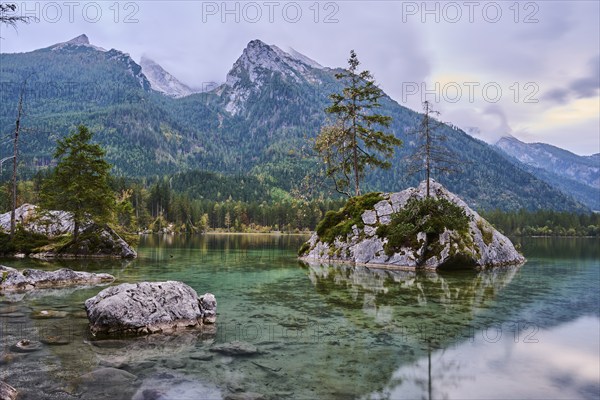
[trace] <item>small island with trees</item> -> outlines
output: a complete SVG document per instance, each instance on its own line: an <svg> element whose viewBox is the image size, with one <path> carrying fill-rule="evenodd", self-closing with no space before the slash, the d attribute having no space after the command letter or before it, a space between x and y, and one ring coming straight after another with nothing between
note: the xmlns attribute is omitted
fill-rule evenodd
<svg viewBox="0 0 600 400"><path fill-rule="evenodd" d="M52 172L43 182L40 193L41 206L26 204L0 216L0 228L7 229L9 233L0 232L0 254L31 255L35 257L116 257L131 258L137 255L124 238L134 241L135 237L127 232L117 219L118 210L123 208L116 198L108 183L110 166L104 159L105 152L99 145L91 142L92 134L87 127L80 125L75 132L58 142L54 156L58 162Z"/></svg>
<svg viewBox="0 0 600 400"><path fill-rule="evenodd" d="M340 211L329 211L318 225L315 234L299 249L299 256L306 261L333 262L346 262L375 265L390 268L480 268L521 264L526 260L516 250L510 240L496 230L462 200L431 179L434 166L440 171L450 171L453 163L452 155L436 143L446 138L435 135L435 129L440 123L431 116L436 112L425 102L423 119L418 133L423 143L414 156L415 172L424 171L426 178L417 188L410 188L398 193L369 193L361 196L360 183L367 167L391 168L391 163L377 155L389 158L402 142L390 134L376 128L389 126L391 117L375 113L383 94L368 71L356 72L359 64L355 51L351 51L348 70L335 76L347 84L342 93L330 95L333 104L325 110L335 117L334 124L323 127L314 147L321 155L337 191L351 197ZM355 197L344 189L353 185Z"/></svg>

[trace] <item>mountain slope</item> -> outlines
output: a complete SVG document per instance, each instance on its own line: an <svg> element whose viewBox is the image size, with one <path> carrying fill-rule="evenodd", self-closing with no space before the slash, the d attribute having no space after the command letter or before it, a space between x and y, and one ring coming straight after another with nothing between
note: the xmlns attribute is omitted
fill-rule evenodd
<svg viewBox="0 0 600 400"><path fill-rule="evenodd" d="M326 119L323 109L329 104L328 95L343 86L333 77L337 70L326 68L298 53L291 54L257 40L251 41L229 72L225 83L212 91L174 98L157 93L142 68L125 53L113 49L108 51L92 46L86 38L27 53L1 54L0 79L9 90L3 91L0 107L0 125L4 134L11 135L21 82L27 77L26 117L22 122L30 131L22 135L21 147L25 166L33 170L50 162L56 139L65 135L81 122L97 133L96 139L107 148L107 155L117 174L140 177L192 169L231 174L250 174L268 187L307 192L304 185L317 183L319 163L312 150L311 142ZM444 126L448 147L464 165L462 174L449 176L434 174L435 178L476 208L585 210L582 205L504 158L488 145L450 126ZM382 101L381 112L394 117L390 129L406 144L396 153L391 170L368 173L365 184L367 190L399 191L420 181L422 176L408 176L406 157L415 151L415 138L405 133L419 123L421 115L386 97ZM10 153L9 144L0 142L0 155Z"/></svg>
<svg viewBox="0 0 600 400"><path fill-rule="evenodd" d="M146 57L142 57L140 61L140 66L142 67L142 71L149 81L153 89L162 93L168 96L178 98L187 96L196 92L175 78L175 77L165 70L158 64L152 60Z"/></svg>
<svg viewBox="0 0 600 400"><path fill-rule="evenodd" d="M600 210L600 159L597 154L590 156L579 156L563 149L543 143L524 143L513 137L503 137L496 143L496 147L502 151L510 160L516 163L540 179L572 196L594 210Z"/></svg>

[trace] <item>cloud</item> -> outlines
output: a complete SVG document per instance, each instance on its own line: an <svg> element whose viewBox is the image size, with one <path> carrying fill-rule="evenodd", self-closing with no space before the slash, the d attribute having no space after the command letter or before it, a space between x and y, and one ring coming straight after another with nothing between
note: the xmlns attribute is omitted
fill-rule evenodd
<svg viewBox="0 0 600 400"><path fill-rule="evenodd" d="M554 88L545 93L542 97L542 100L546 100L560 104L565 104L573 99L581 99L597 97L600 91L600 55L597 55L588 61L588 75L570 81L566 88Z"/></svg>
<svg viewBox="0 0 600 400"><path fill-rule="evenodd" d="M445 115L444 120L450 120L454 124L460 127L472 136L491 144L496 143L500 138L512 135L513 131L505 111L502 107L496 104L492 104L483 109L471 108L464 108L448 111Z"/></svg>

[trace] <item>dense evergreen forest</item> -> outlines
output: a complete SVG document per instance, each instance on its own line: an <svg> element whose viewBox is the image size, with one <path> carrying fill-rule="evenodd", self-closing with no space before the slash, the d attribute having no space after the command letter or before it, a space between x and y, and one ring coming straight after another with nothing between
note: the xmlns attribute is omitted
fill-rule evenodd
<svg viewBox="0 0 600 400"><path fill-rule="evenodd" d="M498 229L505 234L512 236L587 236L600 237L600 214L596 213L587 214L585 213L577 213L561 212L549 210L531 211L521 210L517 212L508 212L499 210L495 210L490 212L481 212L482 216L490 222Z"/></svg>
<svg viewBox="0 0 600 400"><path fill-rule="evenodd" d="M346 203L346 198L320 195L310 198L303 198L300 193L294 195L272 186L251 175L230 176L204 171L190 171L171 175L141 179L120 178L112 177L110 183L117 199L115 222L132 232L165 232L198 233L209 231L242 232L271 232L275 231L292 232L312 231L328 210L339 210ZM524 210L510 212L499 210L481 211L482 215L504 234L515 236L600 236L600 214L560 212L556 211L530 211ZM18 204L28 203L39 204L41 187L49 172L40 172L31 179L19 182L18 195ZM0 212L10 211L10 188L7 182L0 186Z"/></svg>

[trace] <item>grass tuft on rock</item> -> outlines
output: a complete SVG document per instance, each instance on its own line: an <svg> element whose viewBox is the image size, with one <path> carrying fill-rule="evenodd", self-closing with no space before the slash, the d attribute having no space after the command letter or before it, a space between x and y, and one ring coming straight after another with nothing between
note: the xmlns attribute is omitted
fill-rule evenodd
<svg viewBox="0 0 600 400"><path fill-rule="evenodd" d="M317 226L317 235L322 242L333 243L336 237L340 236L343 238L352 231L352 226L356 225L359 229L365 227L361 217L364 211L373 209L374 205L383 199L381 193L375 192L349 199L345 206L338 211L328 211Z"/></svg>
<svg viewBox="0 0 600 400"><path fill-rule="evenodd" d="M402 210L392 215L391 224L379 226L377 233L379 237L389 239L383 248L388 256L398 253L402 247L417 249L421 246L417 239L417 233L424 232L427 236L429 244L434 242L445 229L461 232L468 231L469 219L463 209L447 199L430 197L421 199L411 198Z"/></svg>

